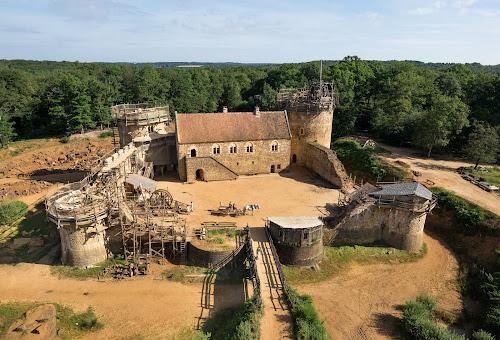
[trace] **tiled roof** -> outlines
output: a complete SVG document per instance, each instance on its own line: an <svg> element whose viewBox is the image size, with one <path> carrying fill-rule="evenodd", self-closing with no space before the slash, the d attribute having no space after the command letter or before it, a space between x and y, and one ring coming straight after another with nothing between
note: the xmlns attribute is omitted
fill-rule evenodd
<svg viewBox="0 0 500 340"><path fill-rule="evenodd" d="M424 198L428 200L432 200L432 194L426 187L421 184L417 182L411 183L401 183L381 185L380 186L382 189L379 191L373 192L369 195L378 197L381 196L402 196L413 195Z"/></svg>
<svg viewBox="0 0 500 340"><path fill-rule="evenodd" d="M261 111L258 117L252 112L207 113L191 114L177 114L176 119L177 131L178 139L180 144L193 143L227 142L234 141L261 140L286 139L291 139L288 123L285 111Z"/></svg>

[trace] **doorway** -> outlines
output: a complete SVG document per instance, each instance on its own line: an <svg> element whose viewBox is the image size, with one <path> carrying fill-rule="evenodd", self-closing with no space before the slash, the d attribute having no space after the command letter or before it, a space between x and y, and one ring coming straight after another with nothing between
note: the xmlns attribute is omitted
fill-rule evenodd
<svg viewBox="0 0 500 340"><path fill-rule="evenodd" d="M296 163L297 162L297 158L296 154L293 154L292 159L292 163Z"/></svg>
<svg viewBox="0 0 500 340"><path fill-rule="evenodd" d="M204 170L200 169L199 168L196 172L196 180L200 181L204 181L205 180L204 177Z"/></svg>
<svg viewBox="0 0 500 340"><path fill-rule="evenodd" d="M196 157L196 149L191 149L190 154L191 157Z"/></svg>
<svg viewBox="0 0 500 340"><path fill-rule="evenodd" d="M271 171L270 169L271 173L275 173L275 165L271 165Z"/></svg>

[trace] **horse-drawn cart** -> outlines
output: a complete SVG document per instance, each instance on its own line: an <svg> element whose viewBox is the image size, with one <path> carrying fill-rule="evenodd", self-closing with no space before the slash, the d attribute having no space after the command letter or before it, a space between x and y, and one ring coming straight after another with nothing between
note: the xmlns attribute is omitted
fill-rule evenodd
<svg viewBox="0 0 500 340"><path fill-rule="evenodd" d="M231 207L220 205L218 209L216 210L212 210L210 211L212 215L219 216L226 216L237 217L243 215L244 215L243 211L239 209L229 208Z"/></svg>

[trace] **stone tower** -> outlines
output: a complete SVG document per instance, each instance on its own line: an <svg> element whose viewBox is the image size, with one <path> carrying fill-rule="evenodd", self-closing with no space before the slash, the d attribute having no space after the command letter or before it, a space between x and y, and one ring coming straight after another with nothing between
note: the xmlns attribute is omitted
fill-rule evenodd
<svg viewBox="0 0 500 340"><path fill-rule="evenodd" d="M304 166L307 161L306 153L308 148L308 144L315 143L330 149L334 108L338 105L338 98L333 83L319 82L311 82L308 88L300 89L282 89L278 94L277 100L280 109L286 109L292 137L291 144L291 163L295 163Z"/></svg>
<svg viewBox="0 0 500 340"><path fill-rule="evenodd" d="M115 120L118 127L120 146L122 148L133 141L139 143L150 142L152 136L166 133L167 127L171 120L168 106L152 106L146 103L139 104L122 104L111 107L111 116Z"/></svg>

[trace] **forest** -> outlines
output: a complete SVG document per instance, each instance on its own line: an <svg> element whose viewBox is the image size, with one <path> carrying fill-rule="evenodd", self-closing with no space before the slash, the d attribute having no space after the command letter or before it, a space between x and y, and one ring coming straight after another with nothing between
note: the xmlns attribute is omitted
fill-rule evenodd
<svg viewBox="0 0 500 340"><path fill-rule="evenodd" d="M115 104L145 102L169 105L171 110L185 113L216 112L227 106L230 111L251 111L256 104L263 110L276 109L276 95L281 87L306 87L309 81L319 80L320 67L319 62L292 64L253 65L225 63L193 68L179 68L179 63L134 64L126 63L92 63L10 60L0 60L0 144L6 148L11 140L66 135L110 123L109 107ZM420 148L429 155L435 150L444 147L456 153L467 153L471 158L480 157L479 161L494 161L497 152L477 156L466 152L485 144L489 152L498 150L498 134L500 126L500 76L496 67L477 64L427 64L416 62L397 62L366 61L355 57L347 57L342 60L324 62L323 80L335 82L341 105L334 111L333 138L349 135L354 131L363 131L395 145L412 145Z"/></svg>

